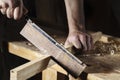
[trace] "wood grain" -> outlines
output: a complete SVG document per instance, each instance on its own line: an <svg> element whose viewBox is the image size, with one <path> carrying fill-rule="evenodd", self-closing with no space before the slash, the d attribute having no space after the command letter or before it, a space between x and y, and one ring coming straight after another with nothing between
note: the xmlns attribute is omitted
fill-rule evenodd
<svg viewBox="0 0 120 80"><path fill-rule="evenodd" d="M42 76L42 80L57 80L57 71L53 69L49 68L47 68L47 69L43 71Z"/></svg>
<svg viewBox="0 0 120 80"><path fill-rule="evenodd" d="M12 42L9 42L8 45L8 49L10 53L18 56L28 60L34 60L35 59L43 56L42 52L40 52L37 48L32 45L31 46L26 44L31 44L27 41L15 42L16 41ZM40 55L40 53L41 53L41 54Z"/></svg>
<svg viewBox="0 0 120 80"><path fill-rule="evenodd" d="M50 59L50 56L46 56L39 58L29 62L20 66L16 68L11 70L10 73L10 80L25 80L35 75L36 74L37 74L47 68L48 63Z"/></svg>

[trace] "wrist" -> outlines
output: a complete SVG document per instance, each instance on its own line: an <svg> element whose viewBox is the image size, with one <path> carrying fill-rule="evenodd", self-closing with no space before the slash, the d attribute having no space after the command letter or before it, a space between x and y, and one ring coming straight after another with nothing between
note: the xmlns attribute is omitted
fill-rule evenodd
<svg viewBox="0 0 120 80"><path fill-rule="evenodd" d="M69 26L69 32L79 31L84 32L85 32L85 26L83 25L78 24L80 25L76 24L77 25L73 24L75 25L71 24Z"/></svg>

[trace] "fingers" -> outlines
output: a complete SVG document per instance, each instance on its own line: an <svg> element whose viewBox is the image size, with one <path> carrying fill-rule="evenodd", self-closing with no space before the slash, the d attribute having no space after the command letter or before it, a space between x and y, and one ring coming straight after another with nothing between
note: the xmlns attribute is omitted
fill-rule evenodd
<svg viewBox="0 0 120 80"><path fill-rule="evenodd" d="M88 34L84 32L80 32L76 31L76 32L69 33L68 37L65 43L65 47L68 47L66 48L71 47L70 45L74 46L75 47L78 49L82 49L84 51L91 50L92 48L92 37Z"/></svg>
<svg viewBox="0 0 120 80"><path fill-rule="evenodd" d="M75 37L73 40L73 45L78 49L82 48L81 41L80 43L79 37Z"/></svg>
<svg viewBox="0 0 120 80"><path fill-rule="evenodd" d="M13 18L14 9L12 8L8 8L6 12L6 16L9 18Z"/></svg>
<svg viewBox="0 0 120 80"><path fill-rule="evenodd" d="M14 19L17 20L21 18L23 13L22 9L20 8L22 7L16 7L14 10Z"/></svg>
<svg viewBox="0 0 120 80"><path fill-rule="evenodd" d="M65 48L68 48L74 46L68 41L70 40L66 40L65 44L64 45Z"/></svg>
<svg viewBox="0 0 120 80"><path fill-rule="evenodd" d="M91 50L93 46L92 37L90 35L86 34L81 36L80 34L80 38L79 38L82 44L83 48L84 51L89 50Z"/></svg>
<svg viewBox="0 0 120 80"><path fill-rule="evenodd" d="M93 46L92 37L88 34L85 32L77 30L73 30L75 31L70 31L66 41L65 44L65 48L67 45L67 47L72 44L75 48L80 49L84 51L91 50Z"/></svg>
<svg viewBox="0 0 120 80"><path fill-rule="evenodd" d="M28 10L23 6L18 6L20 7L16 7L14 10L14 19L17 20L19 19L24 15L28 13Z"/></svg>
<svg viewBox="0 0 120 80"><path fill-rule="evenodd" d="M91 36L92 35L87 34L83 37L85 38L80 38L81 40L81 42L83 46L83 50L87 51L85 50L91 50L93 47L93 40Z"/></svg>
<svg viewBox="0 0 120 80"><path fill-rule="evenodd" d="M88 34L87 39L88 50L91 50L93 47L93 41L91 36L89 35Z"/></svg>
<svg viewBox="0 0 120 80"><path fill-rule="evenodd" d="M2 8L1 11L2 14L7 16L9 18L14 18L16 20L20 19L22 17L23 13L23 11L21 7L16 7L15 9L13 8Z"/></svg>
<svg viewBox="0 0 120 80"><path fill-rule="evenodd" d="M24 6L22 0L9 0L5 2L1 1L0 2L0 9L1 13L5 15L9 18L12 18L16 20L20 19L23 15L25 15L28 11Z"/></svg>
<svg viewBox="0 0 120 80"><path fill-rule="evenodd" d="M65 48L68 48L74 46L78 49L80 49L82 47L78 36L73 36L69 38L68 38L65 43Z"/></svg>
<svg viewBox="0 0 120 80"><path fill-rule="evenodd" d="M3 15L7 14L6 13L6 10L8 9L5 8L3 8L0 10Z"/></svg>
<svg viewBox="0 0 120 80"><path fill-rule="evenodd" d="M88 49L86 41L86 36L82 35L79 35L79 38L83 48L83 50L86 50L84 51L88 50Z"/></svg>
<svg viewBox="0 0 120 80"><path fill-rule="evenodd" d="M7 13L6 12L8 5L6 3L2 3L1 1L0 6L0 10L3 15Z"/></svg>

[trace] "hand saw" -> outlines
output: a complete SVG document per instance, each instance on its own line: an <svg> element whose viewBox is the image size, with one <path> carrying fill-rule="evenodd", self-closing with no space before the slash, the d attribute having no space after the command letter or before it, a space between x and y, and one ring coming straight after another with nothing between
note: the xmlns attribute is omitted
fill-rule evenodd
<svg viewBox="0 0 120 80"><path fill-rule="evenodd" d="M83 72L86 66L82 61L77 58L63 47L44 31L41 28L41 26L38 26L29 19L24 27L20 33L23 36L28 40L41 51L48 55L50 55L52 58L54 60L69 73L76 78L80 76L81 72Z"/></svg>

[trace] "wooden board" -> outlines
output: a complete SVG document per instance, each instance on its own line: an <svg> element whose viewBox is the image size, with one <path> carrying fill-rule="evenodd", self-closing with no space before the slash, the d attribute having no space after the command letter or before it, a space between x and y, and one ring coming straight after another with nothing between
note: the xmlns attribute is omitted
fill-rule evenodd
<svg viewBox="0 0 120 80"><path fill-rule="evenodd" d="M16 68L11 70L10 73L10 80L25 80L39 73L40 72L41 72L45 69L47 68L48 63L50 59L50 56L43 56L45 57L38 58L27 63L20 66Z"/></svg>
<svg viewBox="0 0 120 80"><path fill-rule="evenodd" d="M9 48L9 52L12 54L13 54L26 59L31 61L38 58L44 57L43 53L39 51L38 52L38 48L37 50L36 47L32 45L26 45L30 42L26 41L18 42L20 41L15 41L13 42L9 42L8 44ZM57 70L59 72L64 73L62 74L67 74L67 72L57 64L53 61L51 59L48 66L48 67L52 67L50 68Z"/></svg>
<svg viewBox="0 0 120 80"><path fill-rule="evenodd" d="M37 48L27 41L23 41L19 42L13 41L15 42L9 42L8 45L8 49L10 53L18 56L24 58L28 60L34 60L35 59L43 56L42 52L40 52Z"/></svg>
<svg viewBox="0 0 120 80"><path fill-rule="evenodd" d="M42 80L57 80L57 71L53 69L49 68L45 69L47 70L44 70L42 74L44 74L42 76Z"/></svg>

